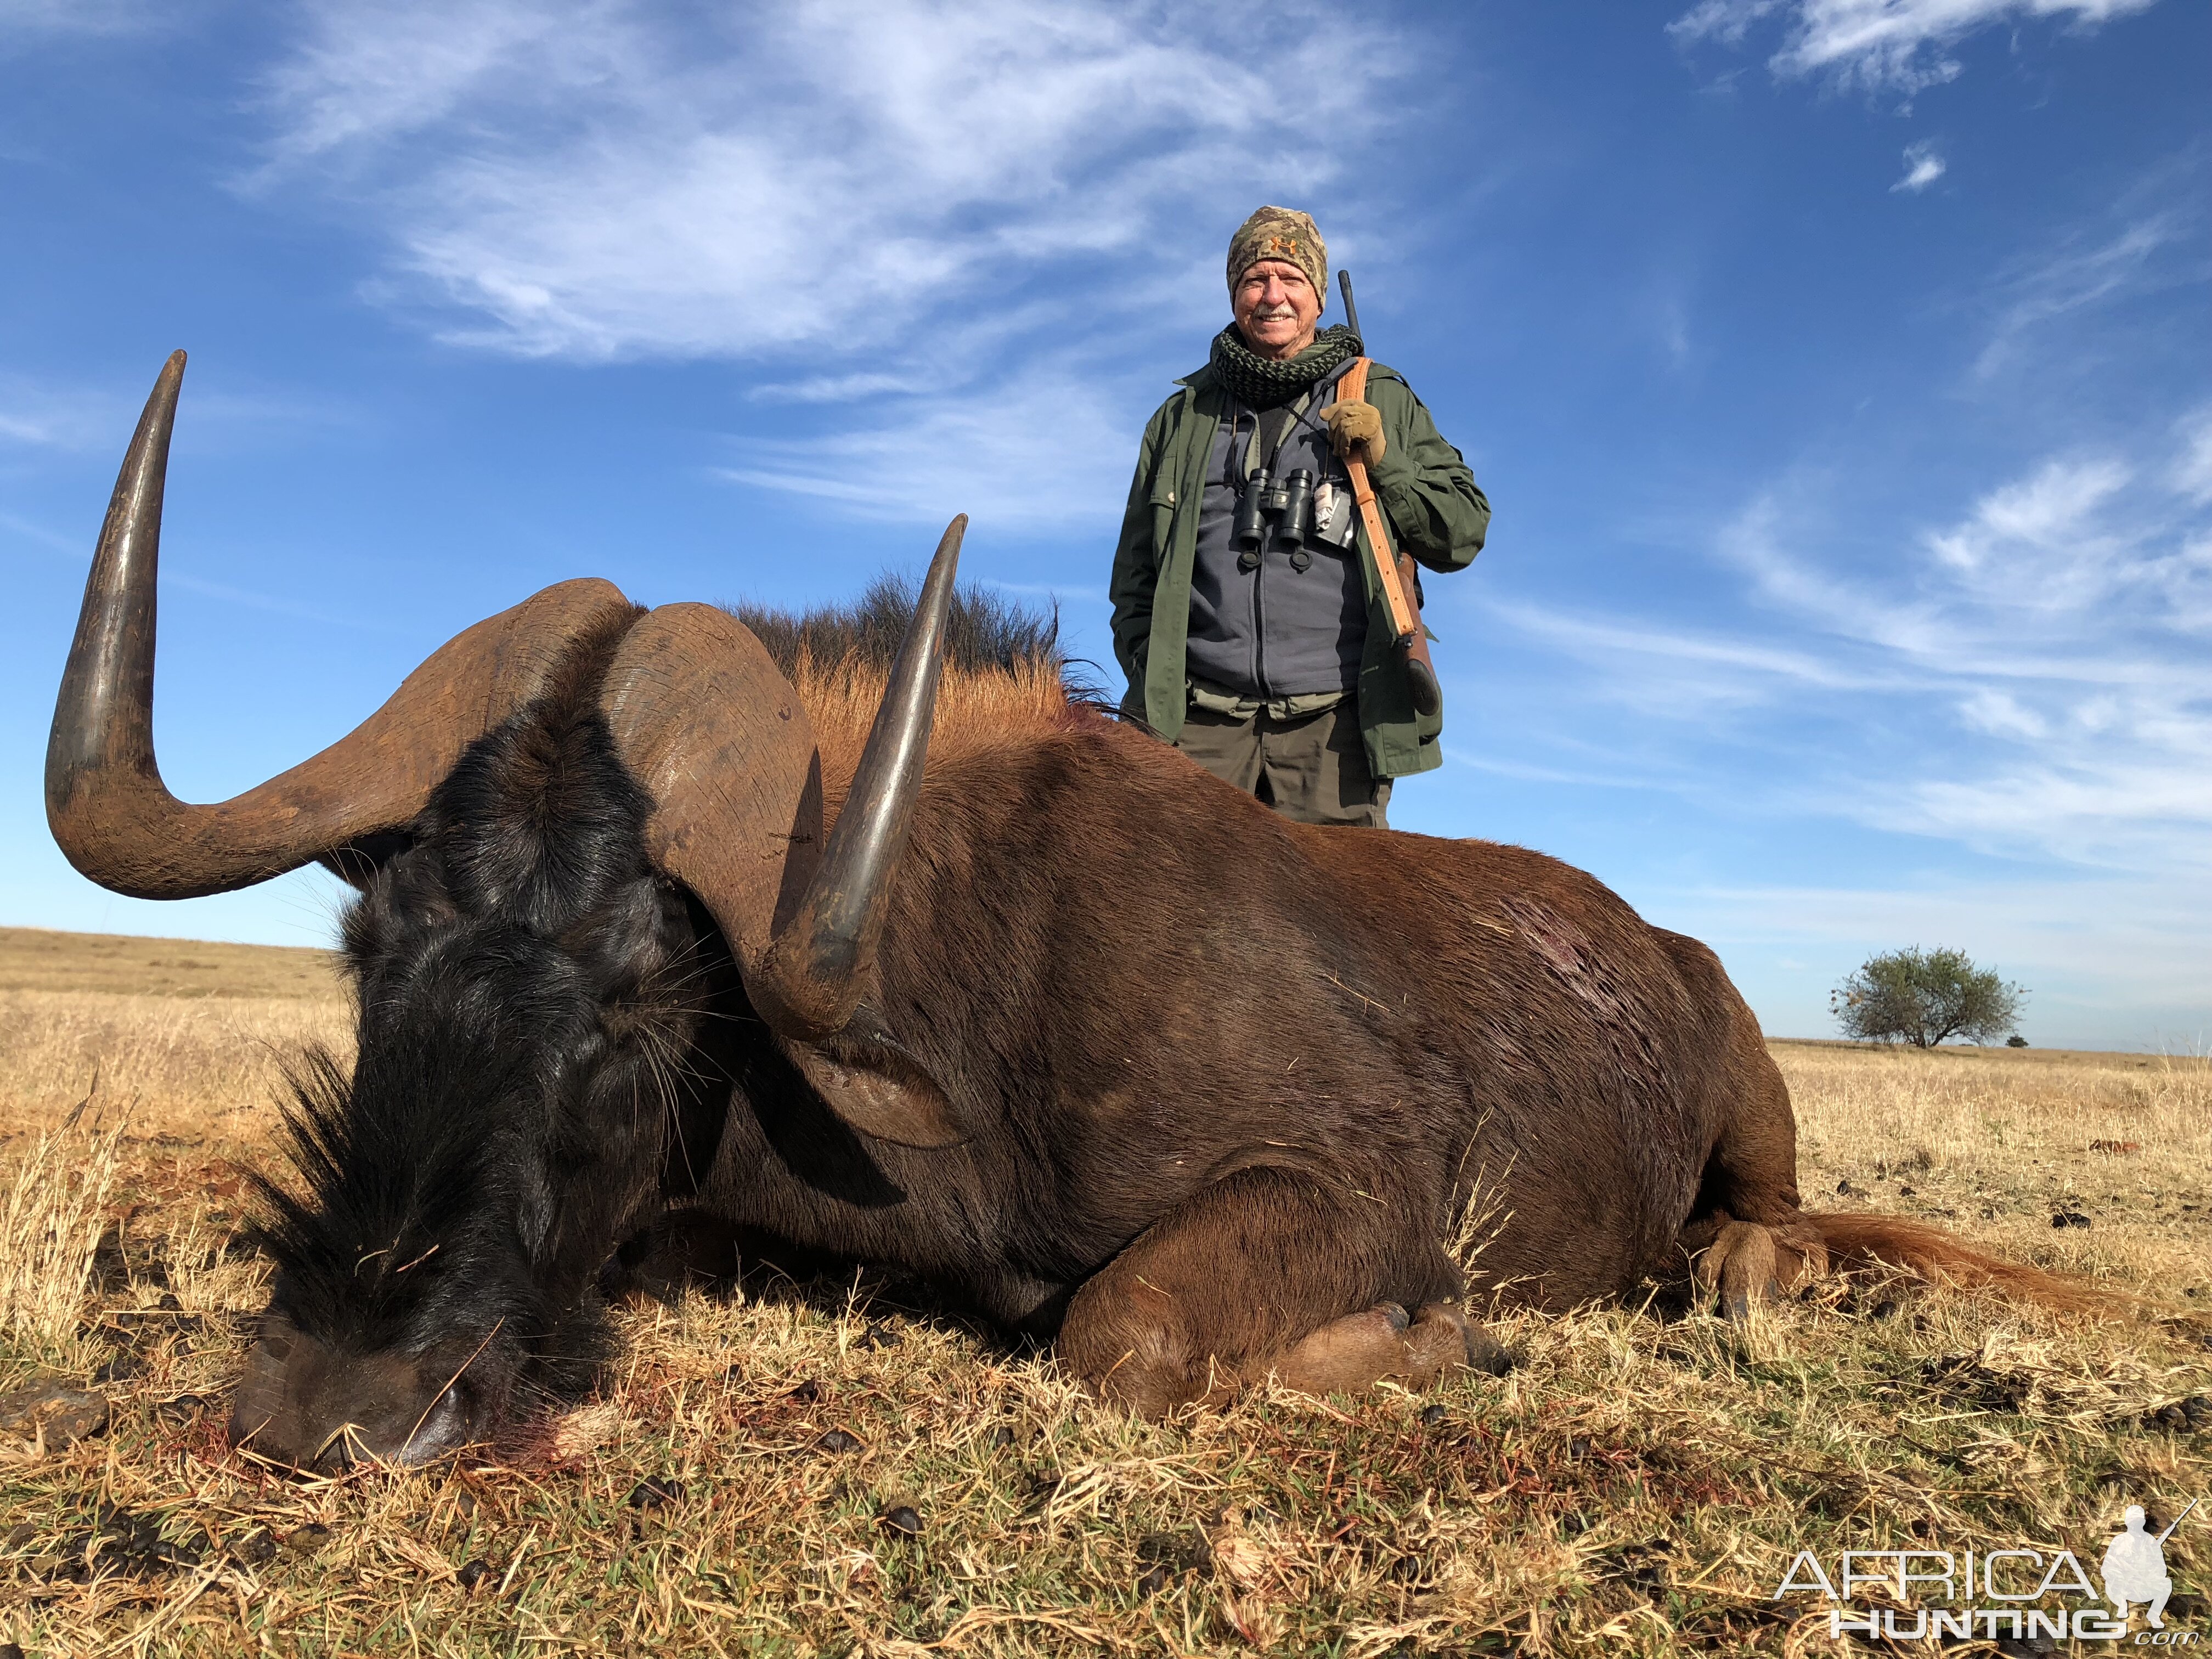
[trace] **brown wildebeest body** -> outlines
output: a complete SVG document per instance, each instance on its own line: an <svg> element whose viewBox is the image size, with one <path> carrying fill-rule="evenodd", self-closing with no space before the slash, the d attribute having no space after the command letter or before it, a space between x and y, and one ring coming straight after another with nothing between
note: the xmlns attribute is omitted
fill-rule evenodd
<svg viewBox="0 0 2212 1659"><path fill-rule="evenodd" d="M1620 1292L1667 1262L1698 1199L1740 1220L1790 1224L1797 1216L1788 1095L1750 1014L1705 946L1650 927L1592 878L1540 854L1494 843L1291 824L1145 735L1082 714L1018 740L947 755L926 781L895 889L872 1003L927 1073L992 1123L959 1148L919 1151L840 1134L825 1112L811 1136L733 1111L703 1197L721 1215L845 1255L896 1261L961 1285L1000 1321L1048 1325L1071 1294L1061 1352L1107 1390L1154 1409L1210 1392L1209 1363L1231 1379L1279 1367L1290 1346L1328 1322L1388 1301L1414 1309L1460 1294L1460 1273L1443 1246L1477 1180L1504 1224L1480 1258L1483 1277L1512 1299L1556 1309ZM1395 1336L1338 1368L1346 1382L1429 1366Z"/></svg>

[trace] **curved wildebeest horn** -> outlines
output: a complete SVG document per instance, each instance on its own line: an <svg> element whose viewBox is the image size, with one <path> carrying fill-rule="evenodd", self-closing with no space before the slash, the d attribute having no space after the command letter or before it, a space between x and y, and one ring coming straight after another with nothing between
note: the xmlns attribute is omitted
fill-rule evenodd
<svg viewBox="0 0 2212 1659"><path fill-rule="evenodd" d="M625 638L605 681L602 701L624 763L659 804L648 830L648 850L659 868L689 886L715 917L737 955L750 998L769 1024L786 1036L814 1041L844 1030L854 1016L889 909L890 880L920 788L965 515L954 519L940 540L835 831L823 847L821 787L813 734L803 707L759 641L724 611L684 604L656 609Z"/></svg>
<svg viewBox="0 0 2212 1659"><path fill-rule="evenodd" d="M161 779L152 738L158 550L167 458L186 354L176 351L161 371L127 453L98 544L52 728L45 778L49 823L56 840L77 870L110 889L139 898L183 898L238 889L300 866L361 836L409 823L471 742L539 693L572 644L635 613L617 590L602 580L565 581L464 632L428 659L368 720L308 761L228 802L199 806L177 801Z"/></svg>

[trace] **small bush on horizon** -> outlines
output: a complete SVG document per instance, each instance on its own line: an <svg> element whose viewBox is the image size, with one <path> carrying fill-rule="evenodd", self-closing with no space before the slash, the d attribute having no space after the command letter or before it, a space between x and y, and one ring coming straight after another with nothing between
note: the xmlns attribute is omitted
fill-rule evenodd
<svg viewBox="0 0 2212 1659"><path fill-rule="evenodd" d="M1917 945L1871 957L1831 992L1831 1009L1846 1036L1860 1040L1906 1043L1929 1049L1954 1038L1987 1044L2011 1033L2012 1046L2027 1046L2014 1030L2027 989L2002 980L1995 970L1978 968L1963 951L1943 946L1928 951Z"/></svg>

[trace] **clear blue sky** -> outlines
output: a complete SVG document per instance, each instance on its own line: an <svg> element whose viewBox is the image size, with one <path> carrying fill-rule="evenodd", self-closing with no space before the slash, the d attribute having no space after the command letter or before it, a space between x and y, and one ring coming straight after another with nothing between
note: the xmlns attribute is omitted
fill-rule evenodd
<svg viewBox="0 0 2212 1659"><path fill-rule="evenodd" d="M116 461L163 355L190 349L165 550L158 738L171 787L197 799L246 788L342 732L450 634L557 578L605 574L636 598L824 601L922 561L951 512L974 514L966 572L1058 603L1074 651L1109 665L1105 575L1139 428L1226 317L1220 262L1229 231L1261 201L1308 208L1358 279L1372 350L1406 372L1494 499L1492 544L1470 573L1428 584L1448 701L1447 765L1399 790L1399 826L1526 842L1589 868L1656 921L1711 940L1774 1033L1826 1033L1827 988L1874 948L1954 944L2033 988L2024 1031L2037 1044L2195 1047L2212 1030L2212 9L2197 0L1827 0L1167 7L1019 0L704 5L0 1L0 922L304 943L326 940L337 897L319 876L170 907L113 899L70 872L46 836L38 785L50 704Z"/></svg>

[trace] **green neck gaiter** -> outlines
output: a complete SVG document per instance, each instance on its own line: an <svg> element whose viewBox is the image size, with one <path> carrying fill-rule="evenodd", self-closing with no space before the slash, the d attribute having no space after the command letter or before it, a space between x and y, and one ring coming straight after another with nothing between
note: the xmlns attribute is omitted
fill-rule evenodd
<svg viewBox="0 0 2212 1659"><path fill-rule="evenodd" d="M1362 343L1348 326L1338 325L1319 331L1313 343L1295 357L1283 362L1262 357L1249 349L1233 322L1213 339L1208 362L1231 395L1255 411L1273 409L1292 401L1307 388L1362 352Z"/></svg>

